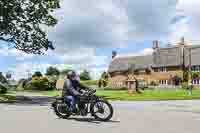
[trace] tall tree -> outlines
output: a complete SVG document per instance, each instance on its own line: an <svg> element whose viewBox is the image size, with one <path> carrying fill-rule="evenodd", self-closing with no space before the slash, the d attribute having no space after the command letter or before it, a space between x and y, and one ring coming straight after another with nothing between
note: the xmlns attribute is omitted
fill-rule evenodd
<svg viewBox="0 0 200 133"><path fill-rule="evenodd" d="M46 75L51 76L56 75L56 76L60 74L60 71L55 67L49 66L51 67L47 68Z"/></svg>
<svg viewBox="0 0 200 133"><path fill-rule="evenodd" d="M52 12L56 9L60 7L60 0L0 0L0 40L2 40L15 47L16 49L21 50L27 53L39 54L43 53L44 50L52 49L53 50L54 48L51 41L48 40L46 32L40 27L45 26L53 26L57 23L57 19L53 17Z"/></svg>
<svg viewBox="0 0 200 133"><path fill-rule="evenodd" d="M80 79L83 80L91 80L91 77L89 71L85 70L80 74Z"/></svg>
<svg viewBox="0 0 200 133"><path fill-rule="evenodd" d="M7 80L4 76L2 72L0 72L0 82L3 83L7 83Z"/></svg>
<svg viewBox="0 0 200 133"><path fill-rule="evenodd" d="M70 69L65 69L60 72L64 75L66 75L69 71L73 71Z"/></svg>
<svg viewBox="0 0 200 133"><path fill-rule="evenodd" d="M11 71L7 71L9 72L6 72L6 77L8 80L12 78L12 74Z"/></svg>

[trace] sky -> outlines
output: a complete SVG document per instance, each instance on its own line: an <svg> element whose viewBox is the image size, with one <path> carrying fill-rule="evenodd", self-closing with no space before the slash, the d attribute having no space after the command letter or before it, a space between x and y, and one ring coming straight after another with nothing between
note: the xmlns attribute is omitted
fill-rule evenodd
<svg viewBox="0 0 200 133"><path fill-rule="evenodd" d="M45 55L40 56L27 54L12 48L8 48L8 45L4 42L0 40L0 71L4 72L11 71L13 72L13 78L18 79L26 77L28 72L34 73L36 70L45 73L47 67L54 66L61 70L68 68L73 68L79 72L84 69L90 70L92 78L97 79L103 71L107 71L109 64L111 61L111 55L113 50L117 51L118 54L131 54L135 55L148 54L152 53L152 40L158 40L161 42L161 46L164 47L169 43L174 45L178 43L181 37L185 37L186 42L194 44L198 43L200 32L199 28L200 20L200 1L196 0L117 0L101 0L97 1L91 0L61 0L61 9L56 10L54 14L59 21L57 26L46 29L49 38L53 43L56 49L53 51L47 51Z"/></svg>

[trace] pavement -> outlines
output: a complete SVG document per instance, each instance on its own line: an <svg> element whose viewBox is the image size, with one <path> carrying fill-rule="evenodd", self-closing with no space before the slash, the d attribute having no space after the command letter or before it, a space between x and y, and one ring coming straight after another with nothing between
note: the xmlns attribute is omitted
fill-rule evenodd
<svg viewBox="0 0 200 133"><path fill-rule="evenodd" d="M119 101L111 102L114 107L115 112L113 117L111 121L107 122L102 122L94 120L92 117L70 117L70 119L59 119L50 108L50 104L53 99L49 97L39 96L35 96L29 95L27 99L32 99L28 102L21 102L6 104L0 104L0 132L5 133L46 133L65 132L76 133L80 132L91 133L112 133L110 132L119 133L181 133L199 133L200 117L200 100L174 101L136 101L138 102Z"/></svg>

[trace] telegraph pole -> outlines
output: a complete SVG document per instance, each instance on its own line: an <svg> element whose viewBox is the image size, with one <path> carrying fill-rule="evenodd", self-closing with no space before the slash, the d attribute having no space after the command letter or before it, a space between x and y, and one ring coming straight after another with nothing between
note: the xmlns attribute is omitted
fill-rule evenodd
<svg viewBox="0 0 200 133"><path fill-rule="evenodd" d="M189 48L189 72L191 72L191 64L192 66L191 62L192 58L191 60L191 49L193 48Z"/></svg>
<svg viewBox="0 0 200 133"><path fill-rule="evenodd" d="M191 49L193 48L189 48L189 71L188 69L189 73L189 79L188 83L189 87L189 93L191 96L193 87L192 84L192 77L191 66L192 68L191 64L192 66L191 61Z"/></svg>
<svg viewBox="0 0 200 133"><path fill-rule="evenodd" d="M185 66L185 40L183 36L181 39L181 42L179 43L181 46L181 54L182 58L181 56L182 60L182 66L183 76L183 80L185 80L186 67Z"/></svg>

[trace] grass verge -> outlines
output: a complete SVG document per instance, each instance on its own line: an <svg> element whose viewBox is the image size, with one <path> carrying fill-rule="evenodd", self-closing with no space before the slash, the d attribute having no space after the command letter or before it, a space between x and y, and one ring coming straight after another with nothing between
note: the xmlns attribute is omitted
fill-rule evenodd
<svg viewBox="0 0 200 133"><path fill-rule="evenodd" d="M0 102L13 101L17 100L16 99L16 96L14 95L12 94L14 93L8 93L4 94L0 94Z"/></svg>
<svg viewBox="0 0 200 133"><path fill-rule="evenodd" d="M99 96L101 96L109 100L122 100L131 101L142 100L140 101L147 100L185 100L196 99L200 99L200 90L193 90L192 94L189 94L188 91L184 90L179 90L171 89L165 90L161 89L158 89L154 90L146 90L141 94L137 94L135 93L131 95L129 95L127 90L97 90L97 93L95 93ZM41 93L44 95L51 96L56 96L61 95L61 91L46 91Z"/></svg>

